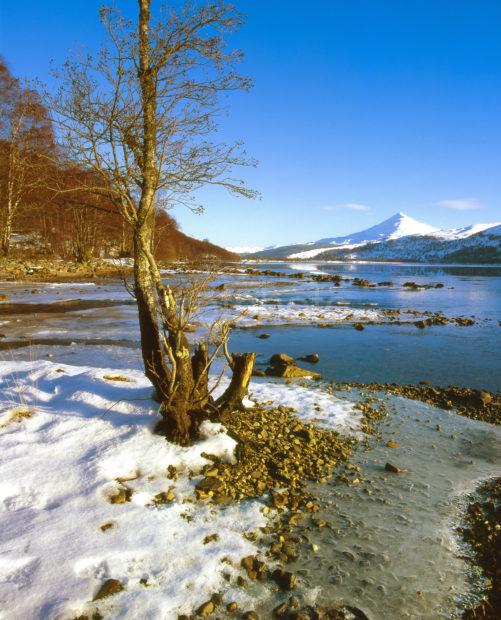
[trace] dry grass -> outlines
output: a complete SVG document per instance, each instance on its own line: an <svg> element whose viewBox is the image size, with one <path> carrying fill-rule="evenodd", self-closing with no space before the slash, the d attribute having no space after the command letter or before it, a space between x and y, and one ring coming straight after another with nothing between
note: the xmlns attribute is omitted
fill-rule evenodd
<svg viewBox="0 0 501 620"><path fill-rule="evenodd" d="M104 374L103 379L107 381L120 382L126 382L130 383L135 381L134 380L130 378L124 376L118 375L105 375Z"/></svg>
<svg viewBox="0 0 501 620"><path fill-rule="evenodd" d="M13 409L7 412L0 420L0 429L9 425L9 424L22 422L24 419L32 417L33 411L24 406L20 406Z"/></svg>

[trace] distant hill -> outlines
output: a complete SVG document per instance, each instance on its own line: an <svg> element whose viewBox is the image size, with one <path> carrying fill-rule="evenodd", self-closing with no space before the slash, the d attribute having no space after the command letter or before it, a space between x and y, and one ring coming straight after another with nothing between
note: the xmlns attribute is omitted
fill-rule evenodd
<svg viewBox="0 0 501 620"><path fill-rule="evenodd" d="M447 230L441 230L417 221L400 212L375 226L346 236L323 238L315 242L271 247L244 256L253 258L328 259L345 259L390 260L428 262L440 262L501 263L501 227L500 223L484 224L476 224L466 227Z"/></svg>
<svg viewBox="0 0 501 620"><path fill-rule="evenodd" d="M183 259L192 260L196 260L208 258L215 258L223 260L239 260L239 256L223 248L213 244L206 240L198 240L185 234L179 230L178 226L174 219L164 212L160 212L157 217L157 243L155 249L155 253L158 259L167 261Z"/></svg>

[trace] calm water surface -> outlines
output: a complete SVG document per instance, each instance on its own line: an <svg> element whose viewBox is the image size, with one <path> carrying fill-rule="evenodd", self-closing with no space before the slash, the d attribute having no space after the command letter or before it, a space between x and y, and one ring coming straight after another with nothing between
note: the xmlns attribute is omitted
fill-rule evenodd
<svg viewBox="0 0 501 620"><path fill-rule="evenodd" d="M261 304L298 304L321 308L337 305L359 308L442 311L447 316L475 317L476 323L473 327L435 326L421 330L412 325L374 325L359 333L349 325L339 325L323 329L314 325L278 327L262 326L252 329L238 329L233 332L231 345L237 350L255 350L262 365L271 354L281 351L297 357L315 351L322 357L317 367L326 379L340 381L415 383L422 380L438 385L458 385L494 390L501 388L501 266L447 266L383 263L276 263L239 265L243 270L247 267L272 270L288 274L303 272L307 275L301 280L272 277L251 277L245 274L217 276L214 285L226 283L230 301L241 306ZM22 316L0 316L0 331L5 336L0 342L3 356L25 359L50 355L62 362L112 367L140 367L136 313L130 298L119 282L107 282L97 285L46 285L35 283L0 283L0 293L8 294L10 302L46 303L68 299L112 299L124 305L73 312L47 314L42 311ZM360 288L347 281L337 288L331 283L312 282L307 274L338 274L345 278L361 278L376 282L392 281L393 287ZM415 291L402 287L408 280L423 284L444 284L443 288ZM6 351L9 341L27 346ZM266 341L256 337L263 333L271 335Z"/></svg>

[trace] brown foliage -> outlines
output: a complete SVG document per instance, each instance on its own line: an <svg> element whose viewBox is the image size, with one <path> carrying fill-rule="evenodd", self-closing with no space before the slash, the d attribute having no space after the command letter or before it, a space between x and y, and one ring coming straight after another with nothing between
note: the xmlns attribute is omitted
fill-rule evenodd
<svg viewBox="0 0 501 620"><path fill-rule="evenodd" d="M132 255L132 235L129 224L125 222L118 206L103 193L94 194L83 189L87 185L98 184L93 174L69 165L57 153L54 143L53 132L48 113L35 90L22 88L18 80L12 76L5 62L0 58L0 251L5 255L12 252L18 255L34 257L39 256L67 258L81 262L100 257L119 257ZM155 254L159 260L170 261L180 259L194 260L212 257L235 260L236 256L206 241L199 241L181 233L175 219L160 209L156 216Z"/></svg>

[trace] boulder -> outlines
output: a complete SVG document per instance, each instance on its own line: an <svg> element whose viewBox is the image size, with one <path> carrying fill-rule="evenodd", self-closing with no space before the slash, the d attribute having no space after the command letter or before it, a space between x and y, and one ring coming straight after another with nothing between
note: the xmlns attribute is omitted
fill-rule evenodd
<svg viewBox="0 0 501 620"><path fill-rule="evenodd" d="M283 591L288 591L292 590L295 586L296 581L296 577L293 573L280 569L276 569L272 574L272 578Z"/></svg>
<svg viewBox="0 0 501 620"><path fill-rule="evenodd" d="M266 375L266 373L262 370L254 368L252 372L252 376L257 377L265 377Z"/></svg>
<svg viewBox="0 0 501 620"><path fill-rule="evenodd" d="M294 358L284 353L278 353L271 356L269 363L272 366L287 366L291 365L294 366L295 362Z"/></svg>
<svg viewBox="0 0 501 620"><path fill-rule="evenodd" d="M393 473L400 473L401 470L396 466L391 464L392 463L387 462L385 466L385 470L388 472Z"/></svg>
<svg viewBox="0 0 501 620"><path fill-rule="evenodd" d="M478 399L480 403L484 406L489 404L491 403L493 399L492 395L488 392L484 391L480 391L478 395Z"/></svg>
<svg viewBox="0 0 501 620"><path fill-rule="evenodd" d="M205 618L212 614L215 610L215 606L212 600L209 600L201 605L197 610L196 612L197 616L204 618Z"/></svg>
<svg viewBox="0 0 501 620"><path fill-rule="evenodd" d="M282 366L272 366L267 368L265 372L267 376L285 378L291 379L294 378L309 378L320 379L321 375L313 371L301 368L296 366L290 365L284 365Z"/></svg>
<svg viewBox="0 0 501 620"><path fill-rule="evenodd" d="M114 595L122 591L123 587L120 581L116 579L108 579L102 584L94 598L94 602L95 601Z"/></svg>
<svg viewBox="0 0 501 620"><path fill-rule="evenodd" d="M317 363L320 361L320 357L318 353L312 353L299 358L299 359L306 362L311 363Z"/></svg>

